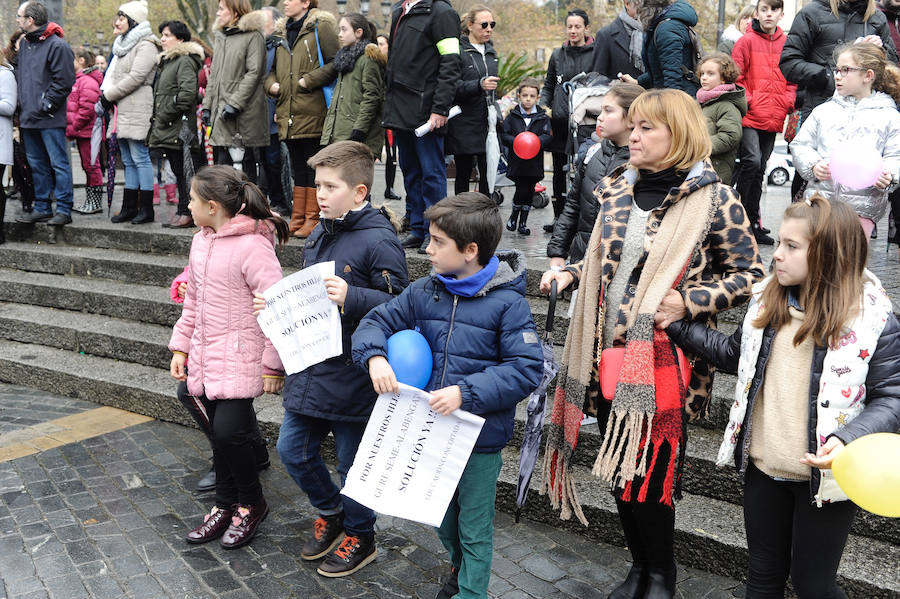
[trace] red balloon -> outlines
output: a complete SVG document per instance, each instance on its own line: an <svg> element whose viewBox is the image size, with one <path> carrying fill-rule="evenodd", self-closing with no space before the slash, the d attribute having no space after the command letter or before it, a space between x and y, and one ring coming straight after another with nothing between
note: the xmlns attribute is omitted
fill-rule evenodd
<svg viewBox="0 0 900 599"><path fill-rule="evenodd" d="M525 161L533 158L539 153L541 146L540 140L537 135L530 131L526 131L519 134L514 138L513 147L514 154Z"/></svg>

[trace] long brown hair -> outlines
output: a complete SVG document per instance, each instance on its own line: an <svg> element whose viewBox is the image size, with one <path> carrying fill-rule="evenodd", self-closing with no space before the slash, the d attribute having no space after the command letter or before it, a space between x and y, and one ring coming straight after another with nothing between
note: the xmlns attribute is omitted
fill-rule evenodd
<svg viewBox="0 0 900 599"><path fill-rule="evenodd" d="M847 321L857 314L863 290L863 275L868 255L868 244L856 213L849 204L838 200L829 201L816 193L809 200L793 203L785 211L783 220L790 218L806 221L809 244L807 252L808 276L800 301L804 308L805 318L793 339L795 347L811 336L817 346L837 344ZM792 320L787 303L790 289L773 280L766 287L760 300L764 308L753 322L753 326L760 328L771 326L777 331Z"/></svg>
<svg viewBox="0 0 900 599"><path fill-rule="evenodd" d="M867 21L876 13L876 4L875 0L868 0L867 3L866 9L862 17L863 22ZM832 13L835 18L839 18L839 5L846 2L848 3L852 0L830 0L830 8Z"/></svg>
<svg viewBox="0 0 900 599"><path fill-rule="evenodd" d="M231 218L239 213L259 221L269 221L273 226L279 243L284 244L290 237L289 225L279 216L273 213L264 195L258 187L249 180L246 174L230 166L224 165L215 165L202 168L196 173L191 182L191 190L200 199L206 201L215 200Z"/></svg>

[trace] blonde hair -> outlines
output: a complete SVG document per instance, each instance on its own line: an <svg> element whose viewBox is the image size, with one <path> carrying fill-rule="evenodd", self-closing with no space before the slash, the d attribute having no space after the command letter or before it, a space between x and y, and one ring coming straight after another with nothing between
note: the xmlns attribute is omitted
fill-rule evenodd
<svg viewBox="0 0 900 599"><path fill-rule="evenodd" d="M474 24L477 13L482 12L489 12L493 20L494 14L492 10L483 4L476 4L471 6L461 19L460 29L461 27L461 33L468 35L469 33L469 26Z"/></svg>
<svg viewBox="0 0 900 599"><path fill-rule="evenodd" d="M756 6L752 5L748 5L741 10L736 17L734 22L734 26L740 30L740 24L743 19L751 18L756 11ZM742 35L745 32L741 31Z"/></svg>
<svg viewBox="0 0 900 599"><path fill-rule="evenodd" d="M875 0L868 0L867 6L862 19L865 23L873 16L876 11L876 5ZM840 4L849 2L852 0L830 0L830 6L832 14L835 18L839 18L839 8Z"/></svg>
<svg viewBox="0 0 900 599"><path fill-rule="evenodd" d="M874 78L872 86L873 90L883 92L891 96L896 103L900 104L900 68L887 60L884 50L873 43L864 42L855 44L846 44L837 48L834 53L835 64L842 54L849 53L858 67L868 70L873 70Z"/></svg>
<svg viewBox="0 0 900 599"><path fill-rule="evenodd" d="M681 90L669 89L652 89L638 96L629 108L628 117L633 124L637 115L656 125L662 125L669 129L672 137L669 151L662 161L666 167L674 166L678 170L687 170L700 161L707 159L710 155L712 146L705 119L697 101Z"/></svg>
<svg viewBox="0 0 900 599"><path fill-rule="evenodd" d="M804 309L805 317L793 340L795 347L810 336L818 346L838 344L845 325L858 311L863 290L863 277L868 255L868 243L855 210L847 203L837 200L829 201L818 193L807 200L791 204L785 211L783 221L791 218L806 221L809 244L807 251L808 277L800 301ZM765 307L753 322L753 326L760 328L771 326L777 331L792 320L787 306L790 289L773 280L766 287L759 302Z"/></svg>

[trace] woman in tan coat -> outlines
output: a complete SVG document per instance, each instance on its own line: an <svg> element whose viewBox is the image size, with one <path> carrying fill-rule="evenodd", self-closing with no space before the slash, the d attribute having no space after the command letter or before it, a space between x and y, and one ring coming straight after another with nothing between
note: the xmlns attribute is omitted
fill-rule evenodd
<svg viewBox="0 0 900 599"><path fill-rule="evenodd" d="M153 113L153 85L160 45L149 24L146 0L135 0L120 6L113 30L117 35L112 47L113 59L109 64L102 85L100 103L103 109L108 110L115 106L114 126L109 127L107 135L116 134L125 170L125 185L121 210L111 220L117 223L130 220L133 225L154 222L152 195L154 176L148 148L145 142L150 126L149 116Z"/></svg>
<svg viewBox="0 0 900 599"><path fill-rule="evenodd" d="M268 124L268 109L262 87L265 75L266 53L264 32L265 16L261 11L252 11L249 0L219 0L213 45L213 58L201 114L205 125L211 126L209 142L213 148L215 164L231 165L241 170L245 151L269 145ZM247 173L252 179L256 173Z"/></svg>
<svg viewBox="0 0 900 599"><path fill-rule="evenodd" d="M318 208L314 178L316 172L307 165L307 160L321 148L320 144L327 107L322 87L331 83L338 76L331 63L340 46L335 18L332 14L317 8L317 0L284 0L285 21L281 21L276 29L284 37L276 48L272 68L265 82L265 90L277 99L276 114L279 136L288 146L294 179L293 206L290 229L296 237L307 238L318 222ZM322 62L318 61L321 49Z"/></svg>

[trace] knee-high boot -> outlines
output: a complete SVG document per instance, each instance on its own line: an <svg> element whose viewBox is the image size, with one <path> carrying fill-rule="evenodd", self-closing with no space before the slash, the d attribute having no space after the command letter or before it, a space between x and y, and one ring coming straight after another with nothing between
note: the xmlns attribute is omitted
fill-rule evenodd
<svg viewBox="0 0 900 599"><path fill-rule="evenodd" d="M631 503L638 529L647 558L648 573L647 588L642 599L670 599L674 598L677 575L676 565L674 557L674 530L675 512L673 508L654 501L648 501L644 503Z"/></svg>
<svg viewBox="0 0 900 599"><path fill-rule="evenodd" d="M306 238L312 233L319 220L319 209L317 201L317 195L316 188L305 188L306 192L305 199L305 221L302 228L294 233L294 236L301 238Z"/></svg>
<svg viewBox="0 0 900 599"><path fill-rule="evenodd" d="M607 599L642 599L646 590L648 581L648 571L647 558L631 504L617 499L616 503L625 538L632 557L632 565L626 577L625 581L613 590Z"/></svg>
<svg viewBox="0 0 900 599"><path fill-rule="evenodd" d="M293 234L303 227L305 220L305 212L306 188L300 187L293 187L292 199L293 203L289 227L291 233Z"/></svg>

